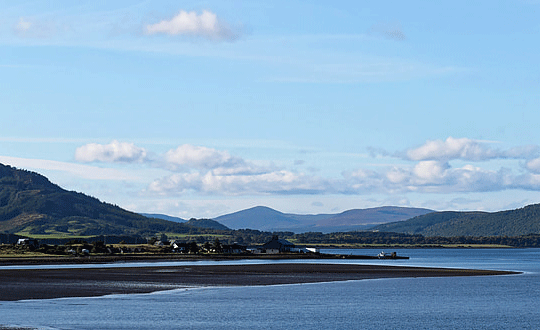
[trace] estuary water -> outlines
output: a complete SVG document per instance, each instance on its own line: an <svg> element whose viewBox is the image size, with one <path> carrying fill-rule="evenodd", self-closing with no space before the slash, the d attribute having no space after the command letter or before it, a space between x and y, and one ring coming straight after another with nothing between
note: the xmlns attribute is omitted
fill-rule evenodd
<svg viewBox="0 0 540 330"><path fill-rule="evenodd" d="M348 263L509 270L522 271L521 275L465 277L384 279L308 284L240 287L197 287L143 294L121 295L87 298L70 298L8 302L0 302L0 325L26 327L41 329L148 329L157 328L180 329L540 329L540 249L397 249L398 255L410 256L410 260L324 260L323 263ZM348 254L375 255L381 251L361 249L321 251ZM292 262L296 261L257 261L244 262ZM219 263L237 263L241 261Z"/></svg>

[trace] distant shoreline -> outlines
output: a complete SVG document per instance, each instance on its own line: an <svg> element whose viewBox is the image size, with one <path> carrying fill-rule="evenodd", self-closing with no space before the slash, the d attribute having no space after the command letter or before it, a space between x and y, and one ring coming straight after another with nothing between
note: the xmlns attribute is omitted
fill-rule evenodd
<svg viewBox="0 0 540 330"><path fill-rule="evenodd" d="M339 259L378 259L377 256L335 254L299 253L262 254L170 254L135 254L95 255L74 257L74 256L12 257L0 256L0 266L13 265L52 264L75 264L98 263L132 262L145 261L151 262L170 261L189 261L212 260L256 260L260 259L267 260L283 260L300 259L304 260Z"/></svg>
<svg viewBox="0 0 540 330"><path fill-rule="evenodd" d="M505 275L518 274L517 272L503 271L435 268L347 264L281 263L279 264L233 265L205 265L95 268L74 269L25 269L21 270L9 269L0 270L0 301L11 301L31 299L46 299L70 297L87 297L117 294L148 293L158 291L182 288L209 286L243 286L311 283L385 278L466 276Z"/></svg>

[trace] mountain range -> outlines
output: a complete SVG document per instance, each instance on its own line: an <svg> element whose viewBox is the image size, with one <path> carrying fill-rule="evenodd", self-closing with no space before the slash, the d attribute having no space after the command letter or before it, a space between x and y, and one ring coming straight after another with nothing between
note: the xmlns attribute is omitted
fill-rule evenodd
<svg viewBox="0 0 540 330"><path fill-rule="evenodd" d="M255 229L263 231L290 231L298 233L302 232L313 231L328 233L332 232L360 230L365 230L384 223L407 220L416 216L434 212L433 210L418 208L412 208L388 206L382 207L363 209L355 209L336 214L328 214L306 215L283 213L264 206L257 206L252 208L221 216L213 219L233 229Z"/></svg>
<svg viewBox="0 0 540 330"><path fill-rule="evenodd" d="M328 214L306 215L283 213L264 206L259 206L218 217L214 219L191 219L187 221L183 219L159 214L137 214L78 192L68 191L52 183L45 177L36 173L0 164L0 232L32 236L49 235L65 236L124 235L137 235L146 237L162 233L194 233L206 230L253 229L264 231L321 232L342 232L354 230L363 230L392 232L430 236L516 236L540 233L540 203L513 210L494 212L457 212L453 211L437 212L427 209L386 206L375 208L350 210L337 214Z"/></svg>

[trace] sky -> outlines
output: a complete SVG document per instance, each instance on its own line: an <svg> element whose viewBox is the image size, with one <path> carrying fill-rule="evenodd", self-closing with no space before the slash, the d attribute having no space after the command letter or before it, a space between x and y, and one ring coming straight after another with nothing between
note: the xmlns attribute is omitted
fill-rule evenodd
<svg viewBox="0 0 540 330"><path fill-rule="evenodd" d="M317 214L390 205L445 210L508 210L540 202L540 1L301 1L0 1L0 163L37 172L67 190L78 191L135 212L158 213L185 218L210 218L261 205L288 213Z"/></svg>

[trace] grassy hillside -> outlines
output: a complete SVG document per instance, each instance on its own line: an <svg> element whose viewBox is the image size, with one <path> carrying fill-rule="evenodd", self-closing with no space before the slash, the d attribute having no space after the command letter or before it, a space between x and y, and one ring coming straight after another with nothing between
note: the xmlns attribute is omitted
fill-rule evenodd
<svg viewBox="0 0 540 330"><path fill-rule="evenodd" d="M15 168L0 164L0 232L13 233L28 235L84 236L95 235L152 235L156 233L181 233L189 231L193 227L160 219L151 219L135 213L127 211L117 206L101 202L97 199L80 193L65 190L52 183L45 177L36 173Z"/></svg>
<svg viewBox="0 0 540 330"><path fill-rule="evenodd" d="M386 224L377 226L373 229L380 231L419 234L426 236L443 236L447 237L458 236L516 236L540 233L540 204L534 204L518 209L491 213L487 212L436 212L416 217L406 221Z"/></svg>

